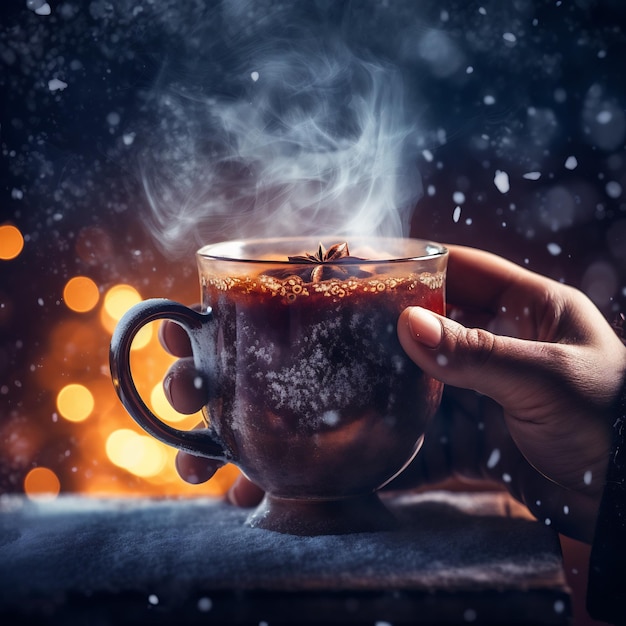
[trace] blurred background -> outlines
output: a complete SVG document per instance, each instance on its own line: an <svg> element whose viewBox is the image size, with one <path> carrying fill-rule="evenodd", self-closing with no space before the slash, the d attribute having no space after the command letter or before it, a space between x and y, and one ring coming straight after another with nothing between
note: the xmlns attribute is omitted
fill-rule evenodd
<svg viewBox="0 0 626 626"><path fill-rule="evenodd" d="M369 213L396 207L401 234L484 247L530 268L583 289L611 321L623 311L626 298L626 83L623 79L626 6L621 0L511 1L257 1L16 0L2 3L0 32L0 493L80 493L130 495L194 495L223 493L235 474L226 467L206 486L188 486L176 476L173 451L143 435L114 396L108 368L108 343L117 319L138 300L160 295L193 304L199 294L193 252L200 244L232 237L310 230L330 216L340 224L366 205L354 184L341 189L328 171L338 168L361 185L366 175ZM159 348L156 329L149 327L132 350L138 387L157 413L171 423L189 429L199 416L178 416L169 410L159 383L172 360Z"/></svg>

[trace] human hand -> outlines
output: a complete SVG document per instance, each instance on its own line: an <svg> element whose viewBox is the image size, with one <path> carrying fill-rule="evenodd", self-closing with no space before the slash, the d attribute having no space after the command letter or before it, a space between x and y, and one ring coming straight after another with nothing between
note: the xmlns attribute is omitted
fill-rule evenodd
<svg viewBox="0 0 626 626"><path fill-rule="evenodd" d="M442 406L445 415L432 425L437 434L429 433L415 464L396 484L432 481L451 473L466 477L498 480L537 516L567 535L590 542L592 537L611 445L612 413L626 374L626 348L596 307L581 292L524 269L486 252L450 245L448 280L448 301L459 310L464 324L415 307L408 309L399 317L398 332L404 350L423 370L448 385L473 391L449 393Z"/></svg>

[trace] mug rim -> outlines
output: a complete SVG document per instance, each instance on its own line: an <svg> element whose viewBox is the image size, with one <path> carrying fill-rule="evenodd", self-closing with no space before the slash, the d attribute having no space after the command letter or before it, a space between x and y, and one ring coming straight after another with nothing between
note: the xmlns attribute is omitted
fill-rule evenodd
<svg viewBox="0 0 626 626"><path fill-rule="evenodd" d="M330 236L311 236L281 237L240 239L226 240L205 245L196 251L196 256L208 260L215 260L240 263L251 263L263 265L279 265L290 266L303 264L303 262L280 259L262 259L238 258L232 255L209 253L210 250L225 246L283 243L291 241L295 243L317 241L321 243L324 239L336 241L346 239L341 236L334 235ZM354 236L351 240L360 242L373 241L382 243L386 241L390 242L407 241L422 243L426 254L404 257L393 257L378 259L368 259L344 257L339 261L325 261L324 265L378 265L382 263L397 263L422 261L444 257L449 253L448 248L442 244L421 238L404 237Z"/></svg>

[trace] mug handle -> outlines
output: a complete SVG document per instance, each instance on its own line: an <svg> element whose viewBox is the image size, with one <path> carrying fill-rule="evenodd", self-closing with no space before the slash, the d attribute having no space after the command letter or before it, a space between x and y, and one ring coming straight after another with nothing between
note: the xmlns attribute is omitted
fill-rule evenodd
<svg viewBox="0 0 626 626"><path fill-rule="evenodd" d="M194 455L229 462L232 456L210 428L200 431L183 431L167 425L150 410L141 397L135 385L130 366L130 350L133 339L139 330L148 323L161 319L170 320L180 325L190 337L192 346L196 345L205 325L214 318L210 309L205 313L200 313L172 300L155 298L143 301L135 305L123 315L115 329L111 339L109 359L113 385L122 403L132 418L149 434L164 443Z"/></svg>

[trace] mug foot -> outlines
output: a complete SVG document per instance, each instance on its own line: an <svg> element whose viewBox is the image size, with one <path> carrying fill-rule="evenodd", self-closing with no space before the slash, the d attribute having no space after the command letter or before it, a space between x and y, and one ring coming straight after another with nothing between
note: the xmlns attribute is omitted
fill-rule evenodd
<svg viewBox="0 0 626 626"><path fill-rule="evenodd" d="M253 528L260 528L286 534L306 536L344 534L364 532L375 532L395 529L398 524L397 520L382 502L376 493L333 500L286 499L266 494L262 502L247 518L246 525Z"/></svg>

